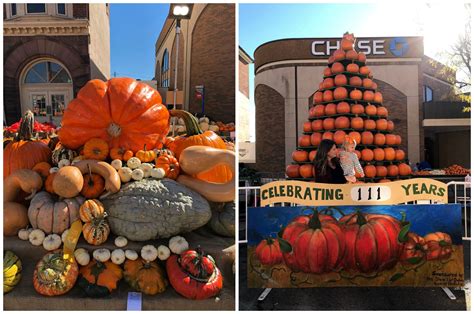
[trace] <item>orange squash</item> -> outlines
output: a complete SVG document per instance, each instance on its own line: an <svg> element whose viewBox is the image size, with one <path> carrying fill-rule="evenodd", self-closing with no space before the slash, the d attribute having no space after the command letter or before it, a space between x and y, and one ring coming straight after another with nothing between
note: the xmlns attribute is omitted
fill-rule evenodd
<svg viewBox="0 0 474 314"><path fill-rule="evenodd" d="M377 108L376 114L379 116L384 117L386 118L388 115L388 111L386 107L381 106Z"/></svg>
<svg viewBox="0 0 474 314"><path fill-rule="evenodd" d="M366 165L364 168L364 173L367 178L372 178L376 176L376 167L373 165Z"/></svg>
<svg viewBox="0 0 474 314"><path fill-rule="evenodd" d="M328 67L324 69L323 74L325 76L330 76L332 75L331 68Z"/></svg>
<svg viewBox="0 0 474 314"><path fill-rule="evenodd" d="M334 80L334 84L337 86L347 85L348 81L346 76L342 74L339 74L335 76Z"/></svg>
<svg viewBox="0 0 474 314"><path fill-rule="evenodd" d="M362 84L362 80L361 78L357 76L354 76L349 79L349 85L356 87L360 87Z"/></svg>
<svg viewBox="0 0 474 314"><path fill-rule="evenodd" d="M81 172L77 167L73 166L66 166L58 170L56 174L53 179L52 185L55 193L62 197L71 198L77 196L82 191L84 181L83 176Z"/></svg>
<svg viewBox="0 0 474 314"><path fill-rule="evenodd" d="M360 104L353 104L351 107L351 113L356 114L363 114L364 112L364 106Z"/></svg>
<svg viewBox="0 0 474 314"><path fill-rule="evenodd" d="M164 170L165 172L166 177L173 180L176 180L179 175L180 171L180 168L178 160L174 157L170 155L166 154L162 154L156 159L155 164L156 168L160 168Z"/></svg>
<svg viewBox="0 0 474 314"><path fill-rule="evenodd" d="M395 135L396 142L394 143L397 145L401 145L402 141L401 136L399 135Z"/></svg>
<svg viewBox="0 0 474 314"><path fill-rule="evenodd" d="M363 93L363 100L369 102L373 101L374 99L374 92L373 92L369 90L365 90Z"/></svg>
<svg viewBox="0 0 474 314"><path fill-rule="evenodd" d="M398 165L399 173L402 176L407 176L411 174L412 172L411 167L405 163L401 163Z"/></svg>
<svg viewBox="0 0 474 314"><path fill-rule="evenodd" d="M346 55L344 51L340 49L338 49L333 53L334 59L335 61L339 61L344 60Z"/></svg>
<svg viewBox="0 0 474 314"><path fill-rule="evenodd" d="M49 163L45 162L39 162L31 169L35 171L44 179L45 179L49 176L49 172L51 168L51 166Z"/></svg>
<svg viewBox="0 0 474 314"><path fill-rule="evenodd" d="M376 126L377 130L381 130L383 131L387 130L387 120L385 119L378 119L376 122Z"/></svg>
<svg viewBox="0 0 474 314"><path fill-rule="evenodd" d="M40 162L50 162L52 153L50 148L44 142L34 139L33 135L34 125L34 116L31 111L27 111L21 120L18 132L18 136L5 147L3 154L4 171L3 176L4 179L13 172L18 169L31 169Z"/></svg>
<svg viewBox="0 0 474 314"><path fill-rule="evenodd" d="M366 148L361 151L361 159L364 161L372 161L374 158L374 154L372 150Z"/></svg>
<svg viewBox="0 0 474 314"><path fill-rule="evenodd" d="M359 90L355 89L350 92L349 97L354 100L361 100L363 96L362 92Z"/></svg>
<svg viewBox="0 0 474 314"><path fill-rule="evenodd" d="M398 176L399 172L399 169L397 165L389 165L388 167L387 165L388 176Z"/></svg>
<svg viewBox="0 0 474 314"><path fill-rule="evenodd" d="M313 96L313 103L315 104L323 102L323 92L317 91Z"/></svg>
<svg viewBox="0 0 474 314"><path fill-rule="evenodd" d="M356 129L363 129L364 125L364 120L362 118L358 117L353 117L355 118L351 118L351 128Z"/></svg>
<svg viewBox="0 0 474 314"><path fill-rule="evenodd" d="M305 165L301 165L299 169L300 176L304 178L309 178L314 177L313 172L313 168L314 168L312 164L303 164Z"/></svg>
<svg viewBox="0 0 474 314"><path fill-rule="evenodd" d="M374 95L374 101L378 103L383 103L383 98L382 93L378 92L377 91Z"/></svg>
<svg viewBox="0 0 474 314"><path fill-rule="evenodd" d="M366 61L366 57L365 53L361 52L359 52L358 55L358 61L361 62L365 63Z"/></svg>
<svg viewBox="0 0 474 314"><path fill-rule="evenodd" d="M311 145L310 136L311 135L301 135L298 140L298 144L300 147L304 147L309 146Z"/></svg>
<svg viewBox="0 0 474 314"><path fill-rule="evenodd" d="M386 167L384 166L376 166L376 176L379 177L384 177L386 176L388 172Z"/></svg>
<svg viewBox="0 0 474 314"><path fill-rule="evenodd" d="M346 53L345 58L349 60L357 60L358 58L358 53L354 50L350 50L346 51Z"/></svg>
<svg viewBox="0 0 474 314"><path fill-rule="evenodd" d="M362 136L361 143L364 145L372 145L374 140L374 136L373 136L372 132L368 131L365 131L361 133L361 138Z"/></svg>
<svg viewBox="0 0 474 314"><path fill-rule="evenodd" d="M347 98L348 94L347 89L343 87L337 87L334 91L334 98L337 100L339 100Z"/></svg>
<svg viewBox="0 0 474 314"><path fill-rule="evenodd" d="M340 130L339 130L334 133L333 138L334 142L338 145L342 144L344 142L346 134L344 131ZM348 119L345 117L344 117L344 118Z"/></svg>
<svg viewBox="0 0 474 314"><path fill-rule="evenodd" d="M322 139L322 134L320 133L314 133L310 136L308 135L309 139L310 137L310 141L309 145L305 145L308 146L319 146L320 143Z"/></svg>
<svg viewBox="0 0 474 314"><path fill-rule="evenodd" d="M384 148L385 158L385 160L391 161L395 159L396 155L396 153L394 149L390 147L386 148Z"/></svg>
<svg viewBox="0 0 474 314"><path fill-rule="evenodd" d="M353 63L349 64L348 64L346 68L346 71L352 73L358 73L359 69L359 66L357 64Z"/></svg>
<svg viewBox="0 0 474 314"><path fill-rule="evenodd" d="M393 131L394 129L394 125L393 121L389 120L387 122L387 131Z"/></svg>
<svg viewBox="0 0 474 314"><path fill-rule="evenodd" d="M384 145L385 143L385 135L380 133L376 133L374 136L374 144L377 145Z"/></svg>
<svg viewBox="0 0 474 314"><path fill-rule="evenodd" d="M368 115L376 115L377 111L377 107L373 105L370 104L365 107L365 113Z"/></svg>
<svg viewBox="0 0 474 314"><path fill-rule="evenodd" d="M84 175L84 182L83 187L81 191L81 195L88 199L98 198L103 192L105 188L105 181L100 175L91 173L89 174Z"/></svg>
<svg viewBox="0 0 474 314"><path fill-rule="evenodd" d="M334 103L330 103L325 106L325 115L329 116L334 115L337 113L336 106Z"/></svg>
<svg viewBox="0 0 474 314"><path fill-rule="evenodd" d="M108 144L105 140L98 138L92 138L87 141L84 146L84 159L105 160L108 156L109 152L109 148Z"/></svg>
<svg viewBox="0 0 474 314"><path fill-rule="evenodd" d="M313 120L311 123L311 130L314 131L318 131L323 129L323 120Z"/></svg>
<svg viewBox="0 0 474 314"><path fill-rule="evenodd" d="M333 140L333 133L328 131L326 132L324 132L322 136L322 140Z"/></svg>
<svg viewBox="0 0 474 314"><path fill-rule="evenodd" d="M145 143L143 150L139 150L136 154L135 156L142 162L153 162L156 157L156 153L152 150L148 150L146 149L146 145Z"/></svg>
<svg viewBox="0 0 474 314"><path fill-rule="evenodd" d="M359 73L363 75L368 75L370 74L370 70L368 66L362 66L361 68L360 66Z"/></svg>
<svg viewBox="0 0 474 314"><path fill-rule="evenodd" d="M326 89L334 87L334 79L332 78L325 78L322 83L322 87Z"/></svg>
<svg viewBox="0 0 474 314"><path fill-rule="evenodd" d="M324 116L325 114L325 105L316 105L314 110L315 117Z"/></svg>
<svg viewBox="0 0 474 314"><path fill-rule="evenodd" d="M297 162L304 162L308 160L308 152L303 150L295 150L297 151L293 151L292 155L292 159Z"/></svg>
<svg viewBox="0 0 474 314"><path fill-rule="evenodd" d="M309 121L305 122L304 121L303 127L303 131L306 132L311 132L312 130L311 126L311 122Z"/></svg>
<svg viewBox="0 0 474 314"><path fill-rule="evenodd" d="M349 38L343 37L341 41L341 46L342 50L346 51L353 50L354 42L354 40Z"/></svg>
<svg viewBox="0 0 474 314"><path fill-rule="evenodd" d="M311 161L312 162L316 156L317 152L317 150L312 150L309 154L308 158L310 162Z"/></svg>
<svg viewBox="0 0 474 314"><path fill-rule="evenodd" d="M374 156L374 160L379 161L380 161L384 160L385 156L385 153L383 149L381 148L376 148L373 150Z"/></svg>
<svg viewBox="0 0 474 314"><path fill-rule="evenodd" d="M286 175L290 178L295 178L299 177L299 165L288 165L286 169Z"/></svg>
<svg viewBox="0 0 474 314"><path fill-rule="evenodd" d="M343 72L344 72L345 69L343 64L339 62L336 62L332 64L331 69L331 73L334 74L339 74Z"/></svg>
<svg viewBox="0 0 474 314"><path fill-rule="evenodd" d="M376 128L376 122L374 120L370 119L366 119L364 122L364 128L367 130L375 130Z"/></svg>
<svg viewBox="0 0 474 314"><path fill-rule="evenodd" d="M340 116L335 119L335 127L336 129L340 129L349 128L350 126L350 122L349 118L344 116Z"/></svg>
<svg viewBox="0 0 474 314"><path fill-rule="evenodd" d="M350 113L351 109L349 104L346 102L339 102L336 107L336 112L339 114L343 114Z"/></svg>
<svg viewBox="0 0 474 314"><path fill-rule="evenodd" d="M403 150L399 149L398 148L395 152L395 159L397 160L401 160L405 159L405 152Z"/></svg>
<svg viewBox="0 0 474 314"><path fill-rule="evenodd" d="M362 81L362 85L363 87L368 89L372 88L373 81L372 80L368 78L364 78Z"/></svg>
<svg viewBox="0 0 474 314"><path fill-rule="evenodd" d="M333 91L331 90L327 90L323 92L323 101L326 102L332 101L334 99L333 95Z"/></svg>
<svg viewBox="0 0 474 314"><path fill-rule="evenodd" d="M392 134L386 134L386 145L396 145L396 135Z"/></svg>
<svg viewBox="0 0 474 314"><path fill-rule="evenodd" d="M324 130L330 130L335 129L335 119L333 118L327 118L323 120L323 126Z"/></svg>

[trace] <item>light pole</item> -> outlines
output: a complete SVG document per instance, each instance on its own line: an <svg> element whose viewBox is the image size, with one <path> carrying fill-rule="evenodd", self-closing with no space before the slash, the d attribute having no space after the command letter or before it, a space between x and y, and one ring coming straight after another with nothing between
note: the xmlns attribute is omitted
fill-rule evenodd
<svg viewBox="0 0 474 314"><path fill-rule="evenodd" d="M170 7L169 18L174 18L176 21L175 33L176 33L175 41L176 41L175 49L176 51L175 56L174 75L173 106L173 110L176 110L177 94L178 67L179 45L179 39L181 31L181 23L180 23L182 19L190 19L191 15L192 8L193 4L171 4ZM174 118L172 126L172 135L174 138L175 132L175 127L176 119Z"/></svg>

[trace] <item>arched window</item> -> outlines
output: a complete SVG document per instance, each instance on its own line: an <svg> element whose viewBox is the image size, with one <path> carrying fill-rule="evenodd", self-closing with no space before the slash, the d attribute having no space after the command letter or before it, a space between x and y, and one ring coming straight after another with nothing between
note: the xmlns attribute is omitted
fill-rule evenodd
<svg viewBox="0 0 474 314"><path fill-rule="evenodd" d="M161 75L161 86L164 87L169 87L169 54L167 49L165 49L162 60Z"/></svg>
<svg viewBox="0 0 474 314"><path fill-rule="evenodd" d="M50 61L43 61L32 66L28 71L25 76L24 83L28 84L45 83L70 83L72 82L71 78L67 72L60 64Z"/></svg>
<svg viewBox="0 0 474 314"><path fill-rule="evenodd" d="M433 101L433 91L430 87L426 86L423 86L423 100L424 102L428 102Z"/></svg>

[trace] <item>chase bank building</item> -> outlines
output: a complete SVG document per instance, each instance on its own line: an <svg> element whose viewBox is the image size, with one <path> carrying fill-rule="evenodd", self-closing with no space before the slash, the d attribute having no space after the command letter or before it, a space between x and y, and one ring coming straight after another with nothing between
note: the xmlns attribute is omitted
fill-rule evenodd
<svg viewBox="0 0 474 314"><path fill-rule="evenodd" d="M401 148L406 151L410 162L415 163L426 159L437 169L456 163L465 166L470 166L470 115L462 112L463 103L454 94L453 84L456 72L423 54L423 37L371 37L356 39L355 50L367 54L367 64L371 69L378 87L384 98L384 106L388 109L389 117L395 124L394 133L402 136ZM328 57L340 46L340 38L301 38L296 39L284 39L268 42L259 46L254 53L255 69L256 147L255 145L256 163L252 166L259 171L275 177L284 177L285 166L292 162L291 154L296 148L299 135L303 133L303 124L308 118L308 112L312 104L312 97L323 78L323 72L328 63ZM457 156L453 156L452 150L459 151L460 147L464 151Z"/></svg>

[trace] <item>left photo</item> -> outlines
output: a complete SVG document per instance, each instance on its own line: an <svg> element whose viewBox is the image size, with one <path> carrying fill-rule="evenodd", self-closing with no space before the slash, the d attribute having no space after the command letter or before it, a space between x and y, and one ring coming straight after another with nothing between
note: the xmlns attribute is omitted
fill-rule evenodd
<svg viewBox="0 0 474 314"><path fill-rule="evenodd" d="M7 3L3 5L3 104L3 228L4 310L235 310L235 148L235 4L157 4Z"/></svg>

